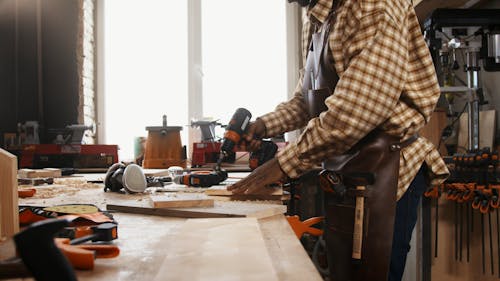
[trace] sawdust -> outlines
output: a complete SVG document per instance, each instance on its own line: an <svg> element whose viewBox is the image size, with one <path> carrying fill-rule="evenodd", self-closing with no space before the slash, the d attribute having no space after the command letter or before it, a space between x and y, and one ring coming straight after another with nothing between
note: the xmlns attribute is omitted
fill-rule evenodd
<svg viewBox="0 0 500 281"><path fill-rule="evenodd" d="M53 198L60 195L70 196L75 194L82 190L91 189L103 188L103 184L92 183L88 183L85 179L63 178L56 178L53 185L47 185L37 186L31 187L36 189L36 194L31 198Z"/></svg>

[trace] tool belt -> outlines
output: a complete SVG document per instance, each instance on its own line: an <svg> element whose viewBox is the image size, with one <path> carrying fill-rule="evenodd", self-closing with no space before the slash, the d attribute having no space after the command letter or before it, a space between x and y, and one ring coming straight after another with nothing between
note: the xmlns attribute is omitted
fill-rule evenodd
<svg viewBox="0 0 500 281"><path fill-rule="evenodd" d="M387 280L391 254L396 205L396 198L399 170L400 150L409 145L418 138L417 134L401 144L398 138L376 129L364 138L345 154L331 159L323 163L323 170L320 177L321 186L325 191L324 203L326 222L325 236L328 252L328 263L332 280L340 281L363 280ZM364 198L362 228L360 249L353 248L353 239L355 220L356 198ZM356 259L352 259L355 251L359 254ZM363 189L355 188L362 185Z"/></svg>

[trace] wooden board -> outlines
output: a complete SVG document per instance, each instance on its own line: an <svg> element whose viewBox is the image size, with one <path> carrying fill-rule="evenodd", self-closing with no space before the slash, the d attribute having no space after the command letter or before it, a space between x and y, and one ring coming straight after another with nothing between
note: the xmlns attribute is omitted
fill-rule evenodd
<svg viewBox="0 0 500 281"><path fill-rule="evenodd" d="M150 198L152 202L152 206L155 208L172 208L195 207L214 207L214 200L206 197L206 195L193 193L166 193L161 195L151 195Z"/></svg>
<svg viewBox="0 0 500 281"><path fill-rule="evenodd" d="M42 169L20 169L17 173L19 178L53 178L60 177L62 176L62 172L60 169L54 168L46 168Z"/></svg>
<svg viewBox="0 0 500 281"><path fill-rule="evenodd" d="M225 202L215 201L213 207L187 208L155 208L151 207L151 203L146 200L136 201L138 200L124 200L118 203L107 204L105 209L109 210L130 213L165 216L189 218L212 218L235 217L248 217L263 218L285 213L287 209L286 205L270 204L264 204L245 202Z"/></svg>
<svg viewBox="0 0 500 281"><path fill-rule="evenodd" d="M234 195L232 191L227 190L228 185L216 185L218 186L213 186L204 190L206 195L215 196L229 196ZM283 195L283 189L280 187L273 188L275 187L271 188L268 188L264 191L258 194L269 195Z"/></svg>
<svg viewBox="0 0 500 281"><path fill-rule="evenodd" d="M17 157L10 153L0 148L0 237L10 237L19 231L18 199L17 182Z"/></svg>
<svg viewBox="0 0 500 281"><path fill-rule="evenodd" d="M480 111L479 118L479 148L489 147L491 150L493 147L496 129L496 110L488 110L486 111ZM468 114L464 113L460 118L459 122L458 143L458 147L463 150L468 148Z"/></svg>
<svg viewBox="0 0 500 281"><path fill-rule="evenodd" d="M291 198L290 194L276 195L263 195L255 194L257 195L251 194L242 194L242 195L220 196L209 196L209 198L213 198L214 200L225 201L279 201L287 201L291 199Z"/></svg>
<svg viewBox="0 0 500 281"><path fill-rule="evenodd" d="M187 220L178 233L171 238L166 257L156 276L155 280L188 280L192 281L213 280L269 281L278 280L277 274L265 245L259 225L255 218L220 218L218 219L193 219Z"/></svg>

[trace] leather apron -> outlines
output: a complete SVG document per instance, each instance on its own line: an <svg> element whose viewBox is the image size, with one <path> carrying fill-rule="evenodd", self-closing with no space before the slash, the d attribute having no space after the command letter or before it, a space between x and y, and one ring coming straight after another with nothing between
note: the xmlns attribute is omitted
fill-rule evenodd
<svg viewBox="0 0 500 281"><path fill-rule="evenodd" d="M396 196L399 170L400 150L415 140L415 137L401 144L398 137L391 136L376 128L344 154L331 158L323 163L323 168L340 174L365 173L373 174L374 183L365 187L365 191L356 191L354 185L345 182L347 191L344 195L340 196L325 192L324 204L326 221L325 228L325 238L327 246L330 279L337 281L365 280L386 281L388 277L392 244L396 205ZM334 90L339 78L334 68L329 48L329 34L335 20L335 13L332 12L319 31L313 34L306 62L302 93L311 118L318 117L321 112L327 109L324 101ZM364 196L364 211L361 254L361 259L352 260L356 196Z"/></svg>

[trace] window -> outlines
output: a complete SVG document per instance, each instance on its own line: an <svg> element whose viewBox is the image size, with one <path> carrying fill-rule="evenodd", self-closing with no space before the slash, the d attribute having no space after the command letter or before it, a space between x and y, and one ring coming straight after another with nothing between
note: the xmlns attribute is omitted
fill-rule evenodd
<svg viewBox="0 0 500 281"><path fill-rule="evenodd" d="M277 104L285 100L287 96L286 47L286 22L285 13L286 1L276 0L256 0L250 1L238 0L202 1L202 46L203 68L203 105L204 115L220 119L223 124L227 123L236 109L240 107L245 107L252 113L253 119L274 109Z"/></svg>
<svg viewBox="0 0 500 281"><path fill-rule="evenodd" d="M104 93L104 106L99 121L104 127L104 138L100 137L100 142L120 145L120 160L133 160L134 138L147 135L146 126L161 126L162 115L166 113L168 126L183 126L182 143L188 146L196 139L188 139L188 127L193 116L188 115L195 102L198 117L213 117L225 125L237 107L246 107L256 117L271 110L280 102L287 98L287 52L286 1L278 0L204 0L173 1L155 0L106 0L101 3L104 41L100 52L103 56L104 80L100 86ZM197 16L188 11L188 2L201 12L201 28L191 29L192 34L188 34L189 15ZM188 76L192 68L200 74L201 96L190 93ZM188 36L195 39L190 41L201 53L198 65L189 65L189 55Z"/></svg>

